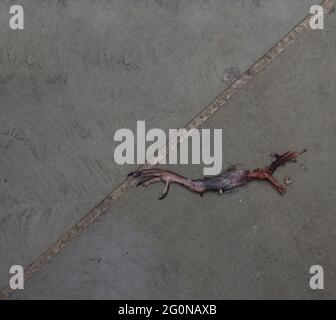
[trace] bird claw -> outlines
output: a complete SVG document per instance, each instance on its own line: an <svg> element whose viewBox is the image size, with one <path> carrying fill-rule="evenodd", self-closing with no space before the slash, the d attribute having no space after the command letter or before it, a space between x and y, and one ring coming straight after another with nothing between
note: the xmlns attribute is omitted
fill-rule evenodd
<svg viewBox="0 0 336 320"><path fill-rule="evenodd" d="M275 159L268 168L268 171L272 173L276 170L277 167L282 166L287 162L289 161L293 162L297 162L297 157L298 157L307 151L307 149L302 150L304 151L298 152L289 151L281 155L277 154L273 154L273 155L275 158Z"/></svg>
<svg viewBox="0 0 336 320"><path fill-rule="evenodd" d="M159 200L163 200L167 195L169 190L169 185L170 183L167 174L169 172L159 169L144 169L146 170L141 170L129 173L128 176L131 177L135 178L139 178L141 179L137 182L136 187L141 186L146 187L152 184L159 182L164 182L165 186L160 197L159 196Z"/></svg>

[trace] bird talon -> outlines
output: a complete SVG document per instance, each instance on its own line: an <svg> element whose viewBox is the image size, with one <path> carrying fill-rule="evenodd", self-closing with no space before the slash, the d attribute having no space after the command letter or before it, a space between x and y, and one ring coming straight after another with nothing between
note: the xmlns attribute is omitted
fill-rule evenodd
<svg viewBox="0 0 336 320"><path fill-rule="evenodd" d="M158 200L162 200L166 198L167 194L162 194L158 199Z"/></svg>

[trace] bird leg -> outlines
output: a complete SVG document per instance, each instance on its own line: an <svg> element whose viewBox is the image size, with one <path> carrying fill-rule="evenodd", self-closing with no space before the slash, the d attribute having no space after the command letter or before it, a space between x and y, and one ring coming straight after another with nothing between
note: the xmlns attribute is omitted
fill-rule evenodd
<svg viewBox="0 0 336 320"><path fill-rule="evenodd" d="M289 151L281 155L274 154L275 160L271 164L271 165L265 168L259 168L248 172L247 177L248 181L257 180L265 180L269 181L274 188L282 195L286 192L286 188L279 183L272 175L279 166L283 166L287 162L292 161L296 162L296 158L308 150L305 149L301 152L293 152Z"/></svg>
<svg viewBox="0 0 336 320"><path fill-rule="evenodd" d="M164 199L167 195L169 191L169 187L171 183L175 183L181 185L194 192L201 193L201 194L207 190L200 181L194 181L170 171L161 169L146 169L132 172L127 175L130 177L139 178L139 183L138 181L137 186L141 185L145 187L151 184L159 182L165 182L165 186L159 199L160 200Z"/></svg>
<svg viewBox="0 0 336 320"><path fill-rule="evenodd" d="M193 192L202 194L208 191L215 191L221 193L231 190L254 180L268 180L274 188L282 195L286 192L286 188L279 183L272 175L279 166L283 166L286 162L295 161L297 157L303 154L306 150L301 151L303 152L293 152L289 151L281 155L276 154L274 155L275 159L270 165L264 168L258 168L252 171L246 170L241 170L234 168L229 169L218 175L195 180L192 180L170 171L156 168L136 171L129 173L128 176L139 179L137 186L141 185L145 187L158 182L163 182L165 186L159 199L163 199L167 196L169 189L171 183L179 184Z"/></svg>

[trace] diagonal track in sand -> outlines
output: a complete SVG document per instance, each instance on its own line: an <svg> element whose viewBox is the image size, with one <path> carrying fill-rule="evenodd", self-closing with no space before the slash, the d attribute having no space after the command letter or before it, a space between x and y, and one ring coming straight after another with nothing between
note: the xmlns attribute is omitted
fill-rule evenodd
<svg viewBox="0 0 336 320"><path fill-rule="evenodd" d="M263 56L257 61L244 73L227 89L210 103L205 109L193 118L184 128L188 131L194 128L198 128L213 114L242 89L246 86L273 61L305 32L310 30L309 21L311 15L307 15L304 19L276 44ZM134 186L135 182L127 179L122 183L109 194L96 206L76 224L65 233L60 239L47 249L44 253L25 269L25 280L29 279L33 274L41 269L50 259L67 245L71 241L80 236L82 232L108 209L114 205L120 198ZM321 3L326 14L330 13L334 8L335 4L335 0L326 0ZM7 285L0 293L0 299L4 299L13 292ZM148 165L143 165L142 169L150 167Z"/></svg>

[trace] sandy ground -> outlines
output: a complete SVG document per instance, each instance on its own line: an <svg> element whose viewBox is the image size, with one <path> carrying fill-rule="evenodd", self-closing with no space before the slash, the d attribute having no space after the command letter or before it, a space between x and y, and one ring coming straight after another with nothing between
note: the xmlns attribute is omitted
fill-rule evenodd
<svg viewBox="0 0 336 320"><path fill-rule="evenodd" d="M146 120L148 127L177 128L184 126L233 81L306 16L313 1L146 1L53 1L30 1L25 4L25 31L9 31L7 13L11 0L1 3L0 100L2 114L0 120L0 283L3 288L8 282L10 265L19 264L26 267L125 179L126 174L137 166L119 166L113 161L114 133L119 128L135 128L137 120ZM308 148L308 152L295 164L290 164L276 172L280 181L286 174L294 180L285 196L281 197L265 183L252 183L235 193L221 196L210 194L202 198L179 187L172 187L166 200L157 201L162 186L133 189L124 196L77 239L73 241L27 282L24 290L11 295L13 299L56 298L204 298L336 298L335 255L335 169L332 165L335 156L336 120L333 112L335 92L336 18L333 12L325 21L325 31L308 31L275 60L248 85L203 124L203 128L221 128L223 132L223 166L241 162L247 169L265 165L270 161L269 153ZM309 267L318 263L325 269L325 290L309 290ZM169 168L189 177L202 177L202 165L178 165Z"/></svg>

